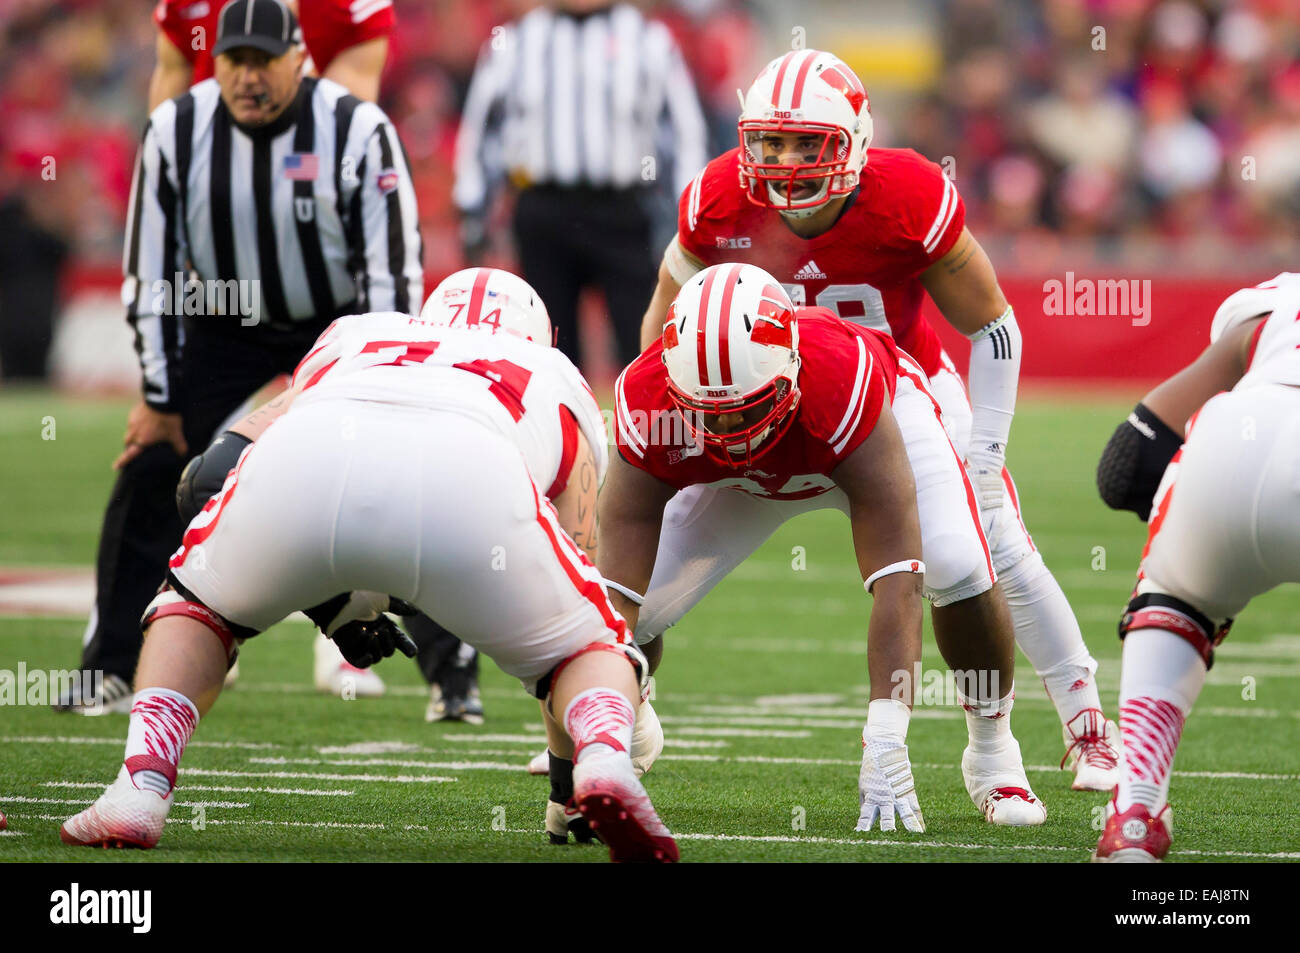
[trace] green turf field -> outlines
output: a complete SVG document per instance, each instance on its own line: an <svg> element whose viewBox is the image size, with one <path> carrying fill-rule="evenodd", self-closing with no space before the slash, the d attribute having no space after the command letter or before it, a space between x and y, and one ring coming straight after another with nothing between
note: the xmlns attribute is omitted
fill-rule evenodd
<svg viewBox="0 0 1300 953"><path fill-rule="evenodd" d="M855 833L860 730L866 708L865 631L870 600L862 593L843 517L822 512L789 524L668 636L656 697L668 744L646 784L687 861L1084 861L1097 839L1095 824L1106 795L1069 792L1067 775L1054 768L1063 751L1056 717L1022 656L1014 722L1035 791L1049 806L1048 823L1036 829L993 829L979 817L964 792L958 765L966 733L959 708L917 708L908 739L927 830L924 835ZM107 852L65 847L58 840L58 823L95 797L119 767L127 718L58 715L41 706L0 707L0 809L9 815L10 832L0 835L0 859L103 861L605 860L603 848L547 845L541 824L547 783L522 771L544 737L535 704L488 662L482 678L488 722L480 728L425 725L423 684L413 664L399 657L379 667L391 690L382 700L343 701L311 692L311 630L289 622L248 644L241 658L242 680L201 724L183 763L177 804L161 846L152 852ZM1300 589L1289 587L1260 598L1238 620L1185 732L1173 783L1176 861L1300 859ZM1105 510L1092 487L1096 455L1132 400L1022 399L1009 452L1030 530L1069 595L1101 668L1103 699L1113 715L1119 677L1115 621L1130 589L1145 529L1134 517ZM90 566L126 404L73 402L38 392L0 392L0 567ZM74 667L84 619L0 617L0 670ZM927 632L925 665L943 667ZM54 417L55 440L41 439L46 417Z"/></svg>

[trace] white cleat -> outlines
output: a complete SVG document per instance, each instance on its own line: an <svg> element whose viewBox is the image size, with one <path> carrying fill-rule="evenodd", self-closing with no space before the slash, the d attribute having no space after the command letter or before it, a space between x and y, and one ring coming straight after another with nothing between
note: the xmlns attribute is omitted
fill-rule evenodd
<svg viewBox="0 0 1300 953"><path fill-rule="evenodd" d="M662 725L648 699L641 702L636 714L636 719L631 740L630 755L636 776L640 778L650 770L653 764L662 753L664 746L664 735Z"/></svg>
<svg viewBox="0 0 1300 953"><path fill-rule="evenodd" d="M223 684L224 689L231 689L235 687L238 681L240 672L238 660L236 661L227 672Z"/></svg>
<svg viewBox="0 0 1300 953"><path fill-rule="evenodd" d="M1002 826L1034 826L1044 824L1047 814L1046 807L1032 792L1025 773L1018 742L1013 737L1009 737L1000 750L989 753L976 753L968 746L962 756L962 771L967 791L975 805L990 823Z"/></svg>
<svg viewBox="0 0 1300 953"><path fill-rule="evenodd" d="M1120 733L1116 722L1106 719L1101 709L1084 709L1063 727L1063 738L1067 747L1060 766L1074 772L1072 790L1110 792L1119 782Z"/></svg>
<svg viewBox="0 0 1300 953"><path fill-rule="evenodd" d="M592 832L609 847L611 862L676 862L679 858L678 848L670 832L659 818L644 788L636 777L628 757L621 753L599 758L588 758L574 767L574 804L587 821Z"/></svg>
<svg viewBox="0 0 1300 953"><path fill-rule="evenodd" d="M124 764L117 778L91 806L64 822L59 832L63 843L82 846L153 848L160 838L173 800L172 793L164 797L153 791L136 788Z"/></svg>
<svg viewBox="0 0 1300 953"><path fill-rule="evenodd" d="M1061 767L1074 771L1074 781L1069 786L1075 790L1113 790L1119 781L1119 726L1107 718L1100 709L1085 709L1060 728L1066 743L1065 756L1061 758Z"/></svg>
<svg viewBox="0 0 1300 953"><path fill-rule="evenodd" d="M314 683L317 691L345 699L379 697L385 693L385 682L371 669L361 669L351 665L346 661L332 640L318 632L314 647Z"/></svg>

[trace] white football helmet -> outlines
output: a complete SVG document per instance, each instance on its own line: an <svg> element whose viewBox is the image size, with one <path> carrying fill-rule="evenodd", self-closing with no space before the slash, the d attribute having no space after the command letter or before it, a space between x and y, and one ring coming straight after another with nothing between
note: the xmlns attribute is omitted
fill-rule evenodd
<svg viewBox="0 0 1300 953"><path fill-rule="evenodd" d="M740 153L740 184L754 204L777 209L793 219L809 216L833 197L847 195L856 189L873 133L868 97L862 82L844 62L830 53L814 50L798 50L770 61L744 96L739 125ZM764 148L775 144L774 135L798 135L803 161L795 165L782 164L780 156Z"/></svg>
<svg viewBox="0 0 1300 953"><path fill-rule="evenodd" d="M704 269L688 281L669 308L662 335L663 359L667 369L669 394L693 439L715 460L734 467L747 466L770 449L792 422L800 399L798 337L794 306L778 281L758 266L729 262ZM723 430L718 415L742 414L744 420Z"/></svg>
<svg viewBox="0 0 1300 953"><path fill-rule="evenodd" d="M477 327L492 331L505 331L546 346L554 345L554 337L548 313L539 295L525 280L505 270L475 267L458 271L444 279L428 296L421 311L420 320L426 323L458 327Z"/></svg>

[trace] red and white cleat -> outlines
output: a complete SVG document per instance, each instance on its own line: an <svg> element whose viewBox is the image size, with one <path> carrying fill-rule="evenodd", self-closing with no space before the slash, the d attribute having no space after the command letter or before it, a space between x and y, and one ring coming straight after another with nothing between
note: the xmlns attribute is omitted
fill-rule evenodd
<svg viewBox="0 0 1300 953"><path fill-rule="evenodd" d="M636 777L626 754L583 761L574 767L574 801L594 833L610 848L610 857L613 862L678 862L678 848L670 832L659 818L644 788Z"/></svg>
<svg viewBox="0 0 1300 953"><path fill-rule="evenodd" d="M1092 858L1092 862L1157 863L1162 861L1169 851L1172 841L1172 812L1168 803L1152 818L1146 806L1136 803L1123 813L1117 813L1116 803L1113 798L1107 806L1107 822Z"/></svg>
<svg viewBox="0 0 1300 953"><path fill-rule="evenodd" d="M165 798L156 792L137 788L123 765L116 780L91 806L64 822L60 830L60 837L64 843L82 846L153 848L160 838L173 800L172 793Z"/></svg>
<svg viewBox="0 0 1300 953"><path fill-rule="evenodd" d="M1063 729L1063 737L1067 747L1061 762L1061 767L1074 770L1073 790L1101 791L1111 792L1119 782L1120 733L1115 721L1107 720L1100 709L1083 709Z"/></svg>
<svg viewBox="0 0 1300 953"><path fill-rule="evenodd" d="M1044 824L1047 814L1046 806L1032 793L1025 773L1018 742L1012 737L997 752L975 754L969 746L963 753L962 764L963 777L969 796L988 822L1002 826L1034 826Z"/></svg>

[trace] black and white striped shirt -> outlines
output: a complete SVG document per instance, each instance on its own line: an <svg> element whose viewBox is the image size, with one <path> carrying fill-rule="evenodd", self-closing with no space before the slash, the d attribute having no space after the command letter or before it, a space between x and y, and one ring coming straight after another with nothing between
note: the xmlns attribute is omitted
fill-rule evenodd
<svg viewBox="0 0 1300 953"><path fill-rule="evenodd" d="M207 315L209 319L282 330L348 313L393 310L417 314L423 301L422 248L415 195L404 151L390 120L375 104L361 101L332 81L305 78L295 104L267 128L247 132L236 124L222 102L215 78L158 107L149 118L136 166L125 247L122 297L135 332L147 404L159 410L176 410L180 350L185 340L181 315Z"/></svg>
<svg viewBox="0 0 1300 953"><path fill-rule="evenodd" d="M472 212L486 207L497 184L507 174L518 183L625 188L650 184L660 173L656 165L670 159L677 195L707 160L706 128L693 83L677 45L663 23L647 21L635 7L622 3L580 17L541 6L514 24L496 28L481 55L469 89L456 146L454 202L461 211Z"/></svg>

